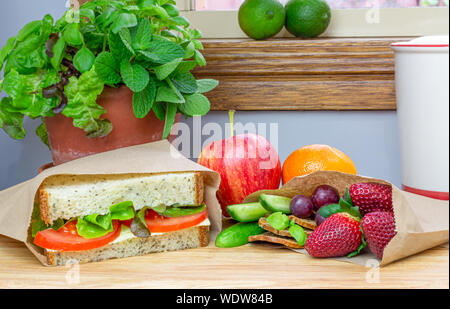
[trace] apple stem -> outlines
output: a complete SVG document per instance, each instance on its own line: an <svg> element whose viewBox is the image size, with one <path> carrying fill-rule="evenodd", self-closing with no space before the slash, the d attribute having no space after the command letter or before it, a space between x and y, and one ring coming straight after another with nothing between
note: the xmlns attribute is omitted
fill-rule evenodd
<svg viewBox="0 0 450 309"><path fill-rule="evenodd" d="M229 110L228 115L229 115L230 125L230 137L233 137L234 135L234 116L235 110Z"/></svg>

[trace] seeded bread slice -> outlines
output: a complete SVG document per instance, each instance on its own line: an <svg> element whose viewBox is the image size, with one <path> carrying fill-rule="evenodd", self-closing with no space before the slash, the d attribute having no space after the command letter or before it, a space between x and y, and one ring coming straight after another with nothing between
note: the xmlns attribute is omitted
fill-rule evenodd
<svg viewBox="0 0 450 309"><path fill-rule="evenodd" d="M117 243L113 243L100 248L78 252L59 252L44 250L44 254L46 255L48 264L52 266L62 266L68 263L85 263L96 262L110 259L123 258L135 256L144 255L151 253L171 251L181 250L193 248L206 247L209 243L209 226L197 226L188 229L152 236L148 238L131 238Z"/></svg>
<svg viewBox="0 0 450 309"><path fill-rule="evenodd" d="M132 201L136 210L141 209L146 206L153 207L163 205L169 206L178 203L182 205L199 205L203 203L204 185L202 174L198 172L186 172L184 173L154 174L94 175L55 175L44 180L38 191L40 212L42 219L47 225L60 218L67 220L92 214L107 214L111 205L126 201Z"/></svg>

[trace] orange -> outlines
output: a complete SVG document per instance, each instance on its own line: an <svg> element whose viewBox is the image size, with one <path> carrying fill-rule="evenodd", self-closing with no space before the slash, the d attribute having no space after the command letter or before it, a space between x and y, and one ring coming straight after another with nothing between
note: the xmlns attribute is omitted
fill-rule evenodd
<svg viewBox="0 0 450 309"><path fill-rule="evenodd" d="M283 184L289 182L293 177L306 175L318 171L337 171L352 174L357 174L357 170L352 160L343 152L337 149L327 145L310 145L298 149L289 156L284 163L282 169L282 178Z"/></svg>

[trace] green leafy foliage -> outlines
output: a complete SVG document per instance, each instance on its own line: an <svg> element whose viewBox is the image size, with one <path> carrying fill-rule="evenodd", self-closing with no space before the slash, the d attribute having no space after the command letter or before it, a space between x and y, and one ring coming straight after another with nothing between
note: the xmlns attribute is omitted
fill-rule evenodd
<svg viewBox="0 0 450 309"><path fill-rule="evenodd" d="M203 79L201 80L197 80L197 86L198 84L197 92L200 93L205 93L210 91L214 89L218 86L219 82L217 80L211 79Z"/></svg>
<svg viewBox="0 0 450 309"><path fill-rule="evenodd" d="M66 86L65 91L68 99L68 103L62 113L67 117L73 118L73 124L74 126L84 130L87 134L91 134L97 132L103 128L102 120L100 120L100 116L106 112L103 107L97 104L96 100L98 95L102 93L104 87L94 69L91 70L81 75L79 79L75 77L71 77L68 85Z"/></svg>
<svg viewBox="0 0 450 309"><path fill-rule="evenodd" d="M277 230L284 230L290 226L290 224L289 217L281 212L278 212L271 214L267 219L268 224Z"/></svg>
<svg viewBox="0 0 450 309"><path fill-rule="evenodd" d="M120 70L120 66L111 53L107 52L101 52L95 60L95 68L96 72L99 77L105 84L112 85L119 83L121 81Z"/></svg>
<svg viewBox="0 0 450 309"><path fill-rule="evenodd" d="M167 78L171 73L173 73L181 62L182 60L182 58L177 58L163 65L159 66L154 69L156 76L159 80L163 80Z"/></svg>
<svg viewBox="0 0 450 309"><path fill-rule="evenodd" d="M167 103L166 108L165 124L163 132L163 138L166 139L169 135L172 127L174 123L177 110L177 105L173 103Z"/></svg>
<svg viewBox="0 0 450 309"><path fill-rule="evenodd" d="M303 228L304 227L298 226L300 225L295 224L295 220L291 220L289 224L289 228L288 230L291 236L294 237L294 238L301 247L303 247L307 239L307 236Z"/></svg>
<svg viewBox="0 0 450 309"><path fill-rule="evenodd" d="M139 64L133 64L129 62L124 60L120 66L120 70L124 83L134 92L139 92L145 89L145 88L149 82L149 74L147 70Z"/></svg>
<svg viewBox="0 0 450 309"><path fill-rule="evenodd" d="M31 221L31 236L34 238L38 232L49 228L56 230L60 229L65 223L63 219L59 219L55 221L54 221L52 225L48 226L45 223L41 218L40 213L40 209L38 204L35 204L33 209Z"/></svg>
<svg viewBox="0 0 450 309"><path fill-rule="evenodd" d="M92 67L96 58L94 54L88 48L84 47L83 46L75 55L73 61L73 63L76 69L82 73L89 71Z"/></svg>
<svg viewBox="0 0 450 309"><path fill-rule="evenodd" d="M204 95L196 93L196 94L188 95L184 96L186 101L184 105L180 105L180 111L189 116L202 116L208 113L210 109L210 103L209 101Z"/></svg>
<svg viewBox="0 0 450 309"><path fill-rule="evenodd" d="M150 79L145 89L139 92L135 92L133 95L133 109L134 113L137 118L143 118L148 115L152 108L155 101L156 92L157 88L156 89L156 84L153 79Z"/></svg>
<svg viewBox="0 0 450 309"><path fill-rule="evenodd" d="M82 218L78 218L76 226L78 234L84 238L91 239L101 237L113 231L113 225L112 220L119 220L124 221L132 219L135 217L135 213L133 203L128 201L111 206L110 208L110 212L104 215L96 214L89 215Z"/></svg>
<svg viewBox="0 0 450 309"><path fill-rule="evenodd" d="M49 14L41 20L32 21L24 26L15 37L11 37L0 50L0 69L4 69L4 80L0 82L0 90L4 89L8 96L0 101L0 127L13 138L19 139L24 137L26 133L22 123L24 115L31 118L50 117L60 113L73 119L74 126L83 129L88 137L99 137L107 135L112 129L112 124L106 119L99 119L106 112L96 101L106 85L116 87L126 84L133 92L133 109L137 118L145 117L152 110L160 120L165 121L164 136L168 136L177 112L188 116L206 114L210 108L209 102L202 94L215 88L218 83L213 80L196 80L190 72L197 66L207 64L202 54L201 33L196 29L190 29L188 20L180 16L174 0L92 0L82 5L79 12L69 9L56 23ZM35 132L46 142L45 128L41 126Z"/></svg>
<svg viewBox="0 0 450 309"><path fill-rule="evenodd" d="M204 211L206 207L204 204L200 206L188 207L169 207L159 213L163 216L166 217L180 217L192 215L200 213ZM155 208L154 210L158 212Z"/></svg>
<svg viewBox="0 0 450 309"><path fill-rule="evenodd" d="M50 147L48 136L48 134L46 126L44 122L42 122L36 129L36 133L37 135L41 140L47 147Z"/></svg>

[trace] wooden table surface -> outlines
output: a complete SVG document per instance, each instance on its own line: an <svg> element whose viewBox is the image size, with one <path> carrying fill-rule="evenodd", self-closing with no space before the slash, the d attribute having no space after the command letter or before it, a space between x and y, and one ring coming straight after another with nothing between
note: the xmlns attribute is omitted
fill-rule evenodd
<svg viewBox="0 0 450 309"><path fill-rule="evenodd" d="M449 252L448 245L438 247L394 263L380 269L374 269L354 264L329 260L316 259L285 249L253 244L233 249L206 248L155 254L139 257L66 267L51 268L42 266L21 242L0 235L0 288L409 288L449 288Z"/></svg>

